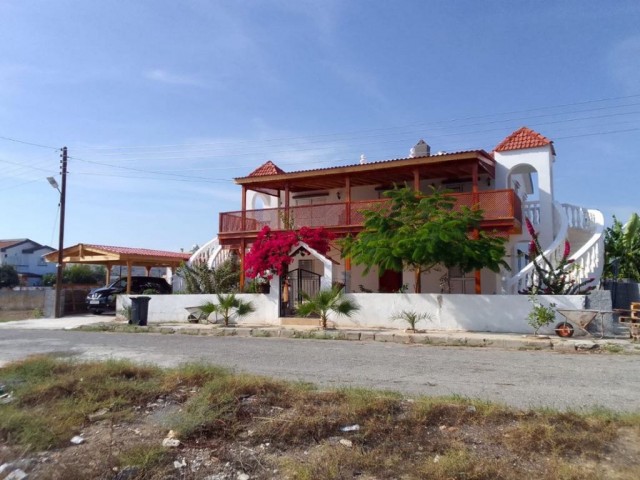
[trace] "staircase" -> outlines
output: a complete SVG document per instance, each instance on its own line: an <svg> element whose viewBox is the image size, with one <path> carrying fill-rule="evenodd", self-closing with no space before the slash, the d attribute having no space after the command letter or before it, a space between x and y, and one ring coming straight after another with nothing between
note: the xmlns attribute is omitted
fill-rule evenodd
<svg viewBox="0 0 640 480"><path fill-rule="evenodd" d="M209 268L215 268L228 259L231 253L230 249L225 249L219 244L218 237L216 236L193 253L188 262L189 265L205 262ZM175 293L185 289L183 278L178 275L174 275L173 280L173 289Z"/></svg>
<svg viewBox="0 0 640 480"><path fill-rule="evenodd" d="M572 254L569 259L574 261L565 268L569 273L568 278L578 283L590 278L595 280L589 285L598 285L604 264L604 216L600 211L567 204L561 204L554 202L554 230L558 232L552 242L543 254L552 264L557 265L562 257L565 239L570 241ZM524 289L536 283L537 277L534 262L542 265L542 256L539 256L514 275L503 282L504 294L517 294ZM540 222L540 214L535 201L523 205L524 214L532 222L535 228Z"/></svg>

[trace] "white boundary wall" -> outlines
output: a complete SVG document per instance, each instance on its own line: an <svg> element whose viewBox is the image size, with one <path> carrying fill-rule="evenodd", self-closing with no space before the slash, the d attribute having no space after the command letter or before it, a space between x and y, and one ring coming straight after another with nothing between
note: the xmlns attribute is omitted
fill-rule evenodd
<svg viewBox="0 0 640 480"><path fill-rule="evenodd" d="M350 318L330 316L330 324L343 327L366 328L387 328L402 329L407 328L407 324L400 320L392 321L392 317L404 310L429 313L431 318L420 322L416 327L428 330L525 333L532 333L532 329L527 323L527 317L532 307L526 295L472 295L440 294L389 294L359 293L345 295L360 304L360 310ZM188 313L184 308L198 306L208 301L216 302L216 295L150 295L148 323L169 322L187 322ZM252 303L257 311L239 320L237 324L262 325L279 325L277 288L272 288L270 294L241 294L237 296ZM540 303L547 305L554 302L557 308L574 309L584 309L585 295L560 296L538 296ZM563 317L557 314L555 322L545 329L541 329L541 333L551 333L555 323L562 321ZM128 296L122 295L118 297L117 310L122 309L122 302L130 303Z"/></svg>
<svg viewBox="0 0 640 480"><path fill-rule="evenodd" d="M215 294L204 294L200 295L188 294L175 294L173 295L146 295L151 298L149 302L148 323L172 322L187 322L188 314L186 307L197 307L209 301L217 304L217 298ZM239 319L236 323L240 325L245 324L254 325L258 324L271 325L279 325L278 310L278 295L273 293L268 295L260 294L236 294L237 298L251 302L255 309L255 312ZM131 305L130 297L126 295L118 295L116 309L119 313L123 305ZM212 321L215 313L211 317Z"/></svg>

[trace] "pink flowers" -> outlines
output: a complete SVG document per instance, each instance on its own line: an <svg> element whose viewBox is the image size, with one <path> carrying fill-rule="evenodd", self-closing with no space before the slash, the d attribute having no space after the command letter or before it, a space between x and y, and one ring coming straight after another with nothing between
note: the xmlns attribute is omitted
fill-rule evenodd
<svg viewBox="0 0 640 480"><path fill-rule="evenodd" d="M298 243L303 242L324 256L330 249L329 241L334 238L331 233L322 228L315 228L303 227L298 231L288 231L274 232L266 225L258 234L256 240L247 254L245 260L245 270L247 278L260 278L273 279L274 273L280 276L284 274L288 266L294 261L289 254Z"/></svg>
<svg viewBox="0 0 640 480"><path fill-rule="evenodd" d="M533 226L530 220L526 217L525 218L525 223L527 230L531 236L533 238L537 238L537 234L538 235Z"/></svg>

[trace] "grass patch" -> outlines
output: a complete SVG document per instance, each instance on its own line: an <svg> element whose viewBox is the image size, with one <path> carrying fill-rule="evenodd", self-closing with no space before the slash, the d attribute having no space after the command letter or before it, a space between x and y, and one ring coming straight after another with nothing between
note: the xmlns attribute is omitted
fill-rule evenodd
<svg viewBox="0 0 640 480"><path fill-rule="evenodd" d="M607 352L608 353L616 354L623 353L625 349L624 348L623 346L616 344L606 344L601 347L603 351Z"/></svg>
<svg viewBox="0 0 640 480"><path fill-rule="evenodd" d="M156 444L143 444L131 448L119 454L117 459L120 467L136 467L143 471L148 471L167 464L170 458L169 452L161 446Z"/></svg>
<svg viewBox="0 0 640 480"><path fill-rule="evenodd" d="M285 382L251 375L237 375L227 369L193 363L172 369L164 369L118 361L82 363L48 357L38 357L0 368L0 383L13 393L13 401L0 407L0 442L18 452L16 458L26 453L66 446L72 436L91 427L88 416L101 409L108 409L106 432L92 438L116 439L113 457L97 450L103 461L94 461L90 478L113 478L112 467L135 469L135 478L164 478L176 458L186 458L187 463L215 456L206 473L232 475L241 470L254 478L274 478L273 470L278 470L278 478L305 479L392 478L413 479L508 479L517 478L566 479L638 478L640 458L633 450L640 440L640 413L619 414L601 408L585 413L546 410L522 411L497 404L458 397L432 398L408 398L397 393L358 388L319 390L310 384ZM140 438L131 426L144 421L146 409L160 398L171 398L174 406L163 418L162 429ZM169 428L176 431L182 444L178 450L167 450L159 444ZM71 463L50 478L82 478L82 465ZM70 460L82 455L68 446ZM619 442L632 448L625 453ZM192 478L206 478L201 471Z"/></svg>

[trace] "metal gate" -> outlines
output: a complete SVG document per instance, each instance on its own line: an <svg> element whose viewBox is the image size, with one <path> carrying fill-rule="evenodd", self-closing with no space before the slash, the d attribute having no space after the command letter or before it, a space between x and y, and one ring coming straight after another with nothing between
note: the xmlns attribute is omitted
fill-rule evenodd
<svg viewBox="0 0 640 480"><path fill-rule="evenodd" d="M286 275L280 277L280 317L296 316L296 308L303 300L303 292L312 297L320 291L321 275L308 270L299 268L291 271Z"/></svg>

